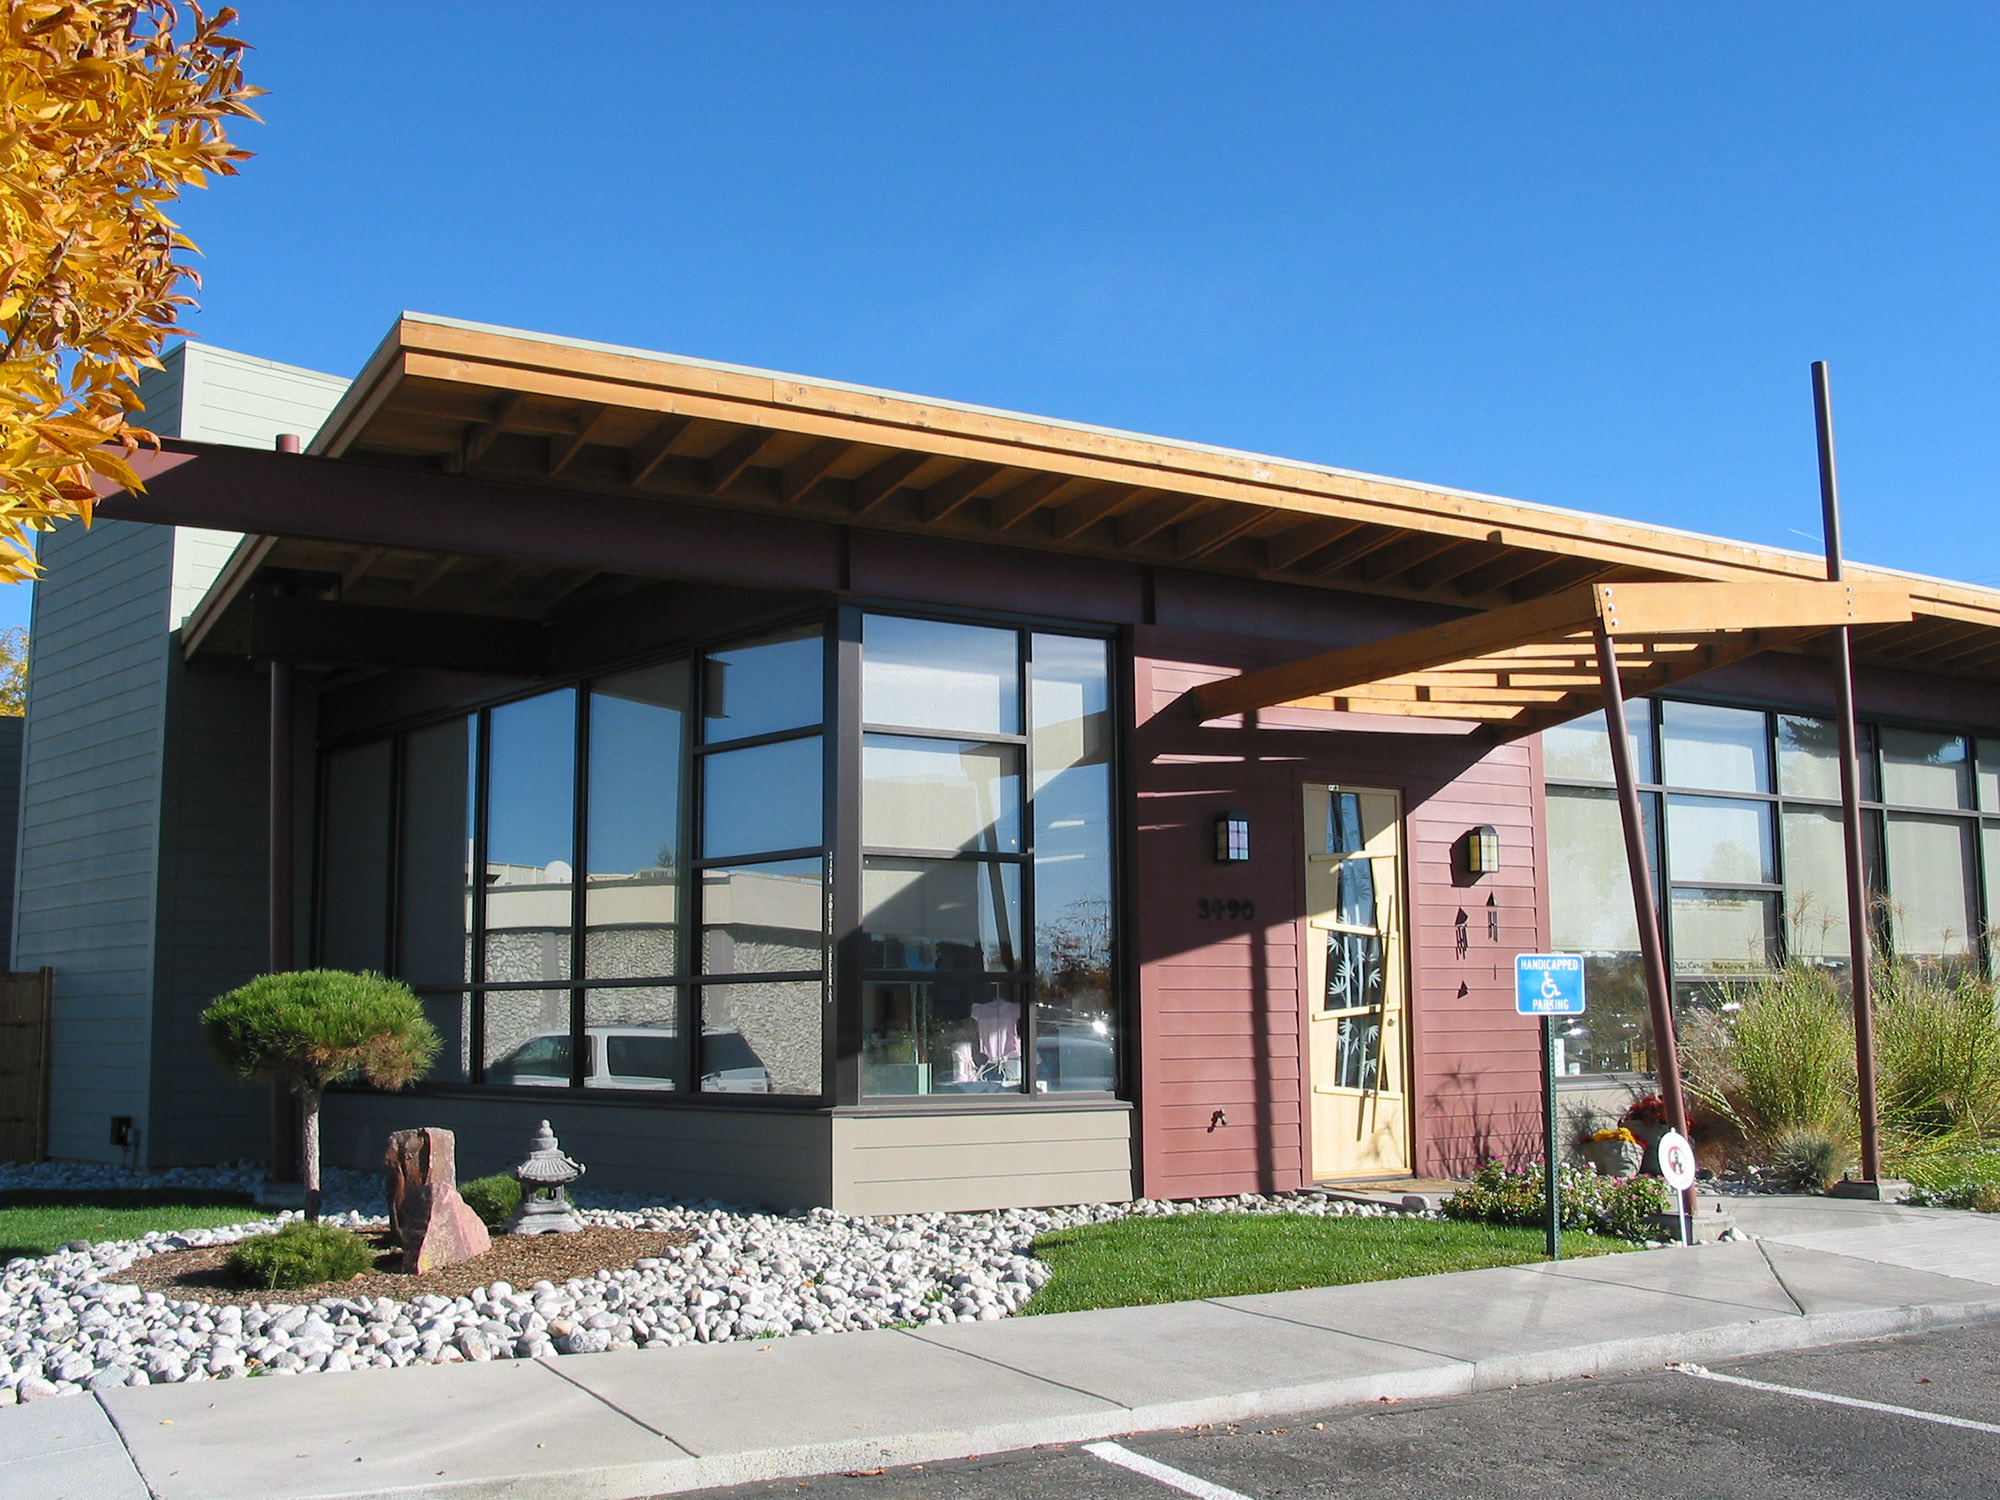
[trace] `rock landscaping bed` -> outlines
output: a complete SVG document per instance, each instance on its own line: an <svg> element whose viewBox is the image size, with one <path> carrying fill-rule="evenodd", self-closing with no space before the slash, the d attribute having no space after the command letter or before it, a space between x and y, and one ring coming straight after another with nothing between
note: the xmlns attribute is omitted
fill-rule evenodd
<svg viewBox="0 0 2000 1500"><path fill-rule="evenodd" d="M521 1241L502 1236L488 1255L433 1275L465 1278L422 1291L413 1277L379 1273L326 1294L269 1292L212 1299L202 1289L165 1284L166 1269L190 1249L213 1253L297 1216L283 1215L232 1226L70 1248L0 1266L0 1406L106 1387L491 1359L552 1357L617 1349L996 1319L1021 1311L1052 1273L1030 1248L1043 1233L1122 1218L1216 1212L1381 1218L1394 1210L1303 1195L860 1219L820 1210L797 1215L760 1214L711 1202L660 1204L624 1195L578 1194L583 1221L619 1252L531 1275L500 1256L572 1252L512 1249ZM0 1189L252 1188L260 1172L255 1166L155 1173L47 1165L0 1168ZM379 1231L380 1180L371 1174L329 1172L324 1202L328 1221ZM632 1256L637 1233L659 1252Z"/></svg>

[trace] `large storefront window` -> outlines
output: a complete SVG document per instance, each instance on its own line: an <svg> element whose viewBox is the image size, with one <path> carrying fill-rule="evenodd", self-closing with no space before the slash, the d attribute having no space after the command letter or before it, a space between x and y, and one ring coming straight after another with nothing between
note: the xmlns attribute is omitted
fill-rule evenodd
<svg viewBox="0 0 2000 1500"><path fill-rule="evenodd" d="M1634 747L1677 1005L1730 1006L1732 988L1790 955L1844 970L1849 948L1837 736L1832 722L1816 717L1679 701L1630 704ZM1863 725L1864 844L1869 883L1880 911L1878 938L1905 959L1952 963L1991 961L1986 940L2000 883L2000 816L2000 779L2000 746L1946 731ZM1591 1010L1564 1038L1563 1068L1573 1074L1651 1070L1651 1034L1602 714L1545 732L1552 940L1557 949L1585 953L1591 986Z"/></svg>
<svg viewBox="0 0 2000 1500"><path fill-rule="evenodd" d="M858 1067L861 1095L1105 1092L1117 1083L1111 978L1111 744L1108 647L1102 639L868 615L860 661L858 759L836 770L826 709L831 657L825 618L729 642L690 657L588 680L327 754L322 765L318 961L395 973L416 987L446 1043L431 1080L501 1086L825 1098L834 993L831 870L856 871L860 967L842 970L865 1039ZM858 800L859 845L830 845L828 788Z"/></svg>
<svg viewBox="0 0 2000 1500"><path fill-rule="evenodd" d="M862 1093L871 1096L1049 1093L1112 1090L1118 1081L1111 995L1109 673L1104 641L871 614L862 638Z"/></svg>

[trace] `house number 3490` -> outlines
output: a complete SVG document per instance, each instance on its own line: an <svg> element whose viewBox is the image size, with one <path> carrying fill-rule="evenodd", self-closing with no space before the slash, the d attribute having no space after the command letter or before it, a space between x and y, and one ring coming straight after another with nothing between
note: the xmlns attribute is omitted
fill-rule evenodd
<svg viewBox="0 0 2000 1500"><path fill-rule="evenodd" d="M1197 898L1197 919L1210 920L1253 920L1255 915L1254 901L1245 899Z"/></svg>

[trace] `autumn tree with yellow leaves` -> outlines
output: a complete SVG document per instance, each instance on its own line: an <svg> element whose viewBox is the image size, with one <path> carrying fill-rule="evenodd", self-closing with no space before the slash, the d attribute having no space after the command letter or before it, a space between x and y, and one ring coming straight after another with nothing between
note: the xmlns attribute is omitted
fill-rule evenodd
<svg viewBox="0 0 2000 1500"><path fill-rule="evenodd" d="M36 571L28 535L72 516L90 517L93 476L138 489L128 458L150 435L134 424L139 373L158 364L158 354L200 278L179 258L195 250L165 211L184 188L204 186L210 175L232 175L248 153L228 142L224 125L234 117L255 118L248 101L262 92L243 83L239 62L246 43L225 34L236 14L154 0L0 0L6 31L0 38L0 581L22 581Z"/></svg>

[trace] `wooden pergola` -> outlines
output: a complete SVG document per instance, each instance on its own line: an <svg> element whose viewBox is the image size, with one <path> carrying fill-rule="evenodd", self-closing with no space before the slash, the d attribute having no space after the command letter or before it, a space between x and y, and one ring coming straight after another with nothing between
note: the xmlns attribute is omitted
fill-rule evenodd
<svg viewBox="0 0 2000 1500"><path fill-rule="evenodd" d="M1859 778L1855 772L1844 638L1853 627L1905 623L1914 615L1909 590L1890 581L1594 584L1567 589L1534 601L1204 685L1192 695L1204 721L1281 705L1476 722L1493 741L1507 741L1601 710L1605 715L1662 1091L1675 1129L1687 1129L1663 937L1625 710L1627 693L1655 691L1718 666L1829 632L1843 638L1835 660L1842 679L1843 817L1854 859L1858 850ZM1865 936L1855 903L1857 1025L1866 1024ZM1545 1115L1552 1142L1555 1128L1553 1078L1545 1075ZM1864 1062L1864 1101L1872 1117L1872 1079ZM1690 1185L1682 1197L1691 1224L1696 1192Z"/></svg>
<svg viewBox="0 0 2000 1500"><path fill-rule="evenodd" d="M1480 723L1496 741L1509 741L1586 715L1604 706L1607 681L1599 652L1609 638L1621 695L1650 693L1759 652L1796 645L1838 626L1881 625L1911 620L1910 591L1890 581L1603 583L1574 587L1532 601L1204 685L1194 695L1202 718L1210 719L1282 705Z"/></svg>

